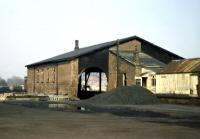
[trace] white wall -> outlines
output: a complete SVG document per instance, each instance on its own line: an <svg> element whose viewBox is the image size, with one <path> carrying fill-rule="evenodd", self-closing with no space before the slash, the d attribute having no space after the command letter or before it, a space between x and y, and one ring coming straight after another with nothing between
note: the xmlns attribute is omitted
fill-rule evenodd
<svg viewBox="0 0 200 139"><path fill-rule="evenodd" d="M162 74L156 75L156 93L170 93L181 94L185 94L197 96L197 91L198 77L197 75L193 75L190 73L183 73L181 74Z"/></svg>
<svg viewBox="0 0 200 139"><path fill-rule="evenodd" d="M152 85L152 81L153 77L155 78L156 77L156 73L152 70L147 68L142 68L141 72L142 70L142 73L147 73L142 75L143 76L136 76L135 79L140 79L141 83L140 85L142 86L142 77L146 77L147 78L146 87L148 89L154 93L155 93L156 89L156 88L157 87Z"/></svg>

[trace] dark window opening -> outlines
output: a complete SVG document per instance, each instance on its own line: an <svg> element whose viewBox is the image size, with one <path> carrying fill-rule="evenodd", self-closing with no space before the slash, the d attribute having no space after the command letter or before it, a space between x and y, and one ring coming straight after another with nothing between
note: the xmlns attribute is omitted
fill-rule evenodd
<svg viewBox="0 0 200 139"><path fill-rule="evenodd" d="M136 79L136 85L137 85L141 86L141 79Z"/></svg>
<svg viewBox="0 0 200 139"><path fill-rule="evenodd" d="M142 77L142 87L147 87L147 77Z"/></svg>
<svg viewBox="0 0 200 139"><path fill-rule="evenodd" d="M123 76L123 86L127 86L127 80L126 73L124 73Z"/></svg>
<svg viewBox="0 0 200 139"><path fill-rule="evenodd" d="M152 86L156 86L156 80L154 76L152 79Z"/></svg>

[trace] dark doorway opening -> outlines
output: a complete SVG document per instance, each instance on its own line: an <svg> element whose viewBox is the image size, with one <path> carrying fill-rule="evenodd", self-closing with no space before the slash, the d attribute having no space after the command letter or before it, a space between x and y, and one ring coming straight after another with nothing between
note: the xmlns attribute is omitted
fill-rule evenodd
<svg viewBox="0 0 200 139"><path fill-rule="evenodd" d="M123 75L123 86L127 86L127 77L125 72Z"/></svg>
<svg viewBox="0 0 200 139"><path fill-rule="evenodd" d="M147 77L142 77L142 87L145 87L146 89L147 85Z"/></svg>
<svg viewBox="0 0 200 139"><path fill-rule="evenodd" d="M86 99L98 94L102 93L107 91L107 80L105 72L104 72L99 68L93 67L85 69L82 73L81 73L79 77L78 92L78 97L81 99Z"/></svg>
<svg viewBox="0 0 200 139"><path fill-rule="evenodd" d="M198 78L197 91L198 96L200 97L200 76L199 74Z"/></svg>

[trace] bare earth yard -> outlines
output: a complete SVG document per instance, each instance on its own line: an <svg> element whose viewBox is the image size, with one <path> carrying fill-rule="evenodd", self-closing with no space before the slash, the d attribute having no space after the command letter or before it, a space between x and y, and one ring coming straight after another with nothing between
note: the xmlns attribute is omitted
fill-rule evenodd
<svg viewBox="0 0 200 139"><path fill-rule="evenodd" d="M144 116L136 116L137 114L132 113L130 107L128 110L121 108L116 113L114 109L111 113L106 111L98 112L100 111L92 112L84 112L72 110L66 111L56 111L45 109L30 108L19 106L10 105L2 103L0 103L0 139L200 139L200 119L197 110L199 110L198 108L194 109L194 119L190 111L176 112L176 109L169 108L174 112L170 112L174 117L168 117L162 116L158 117ZM189 117L185 117L181 114L189 115ZM170 113L163 110L166 115ZM155 109L156 107L152 108Z"/></svg>

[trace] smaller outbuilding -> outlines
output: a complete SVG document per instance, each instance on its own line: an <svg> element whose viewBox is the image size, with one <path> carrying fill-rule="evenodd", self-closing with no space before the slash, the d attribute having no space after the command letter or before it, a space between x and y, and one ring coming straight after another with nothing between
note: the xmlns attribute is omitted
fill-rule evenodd
<svg viewBox="0 0 200 139"><path fill-rule="evenodd" d="M183 94L193 96L200 96L200 58L192 58L194 59L175 60L174 60L170 63L164 68L159 72L157 73L156 78L156 93L173 94Z"/></svg>

